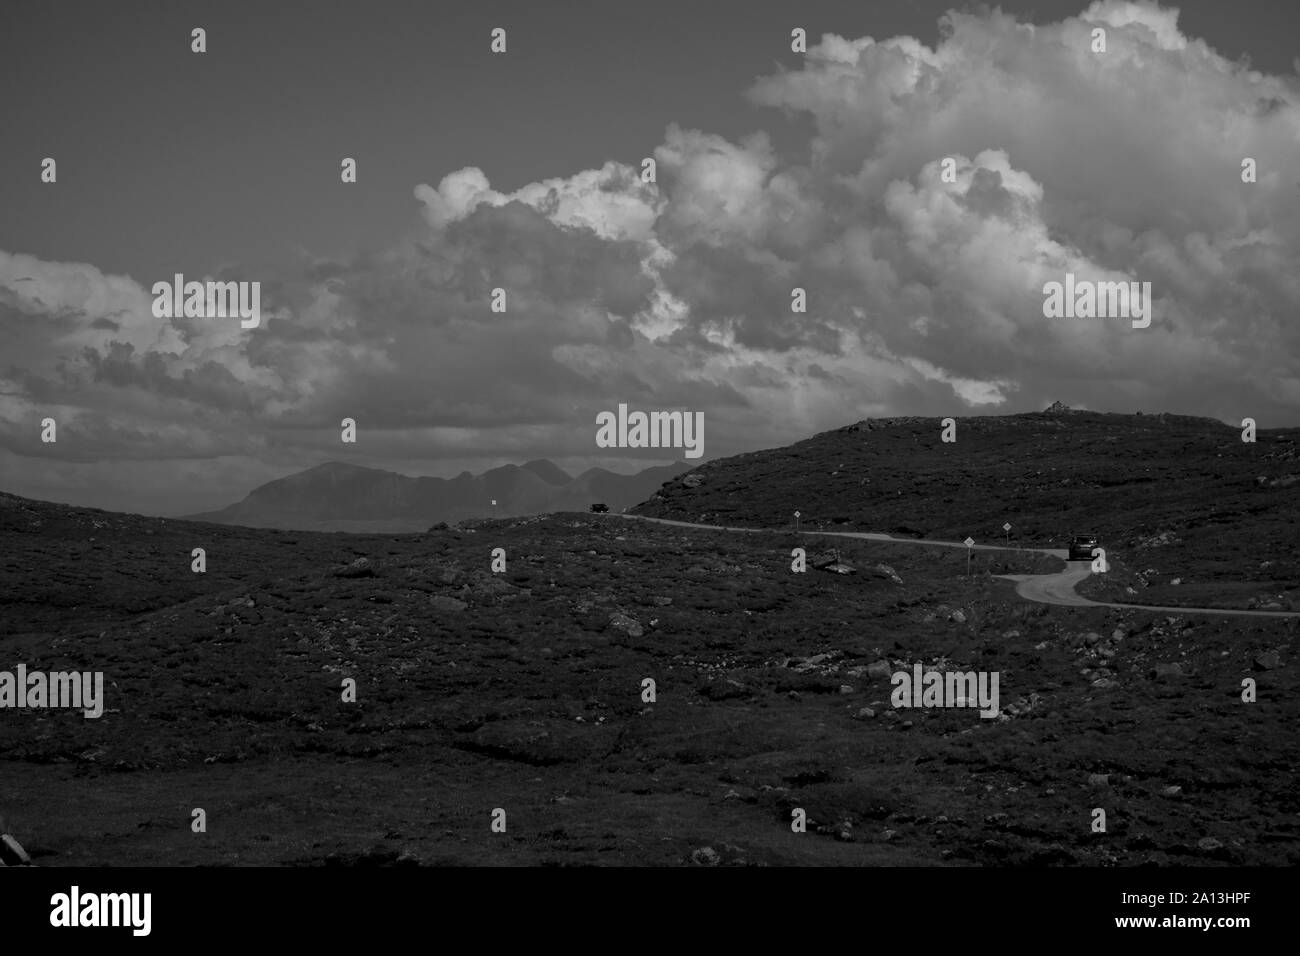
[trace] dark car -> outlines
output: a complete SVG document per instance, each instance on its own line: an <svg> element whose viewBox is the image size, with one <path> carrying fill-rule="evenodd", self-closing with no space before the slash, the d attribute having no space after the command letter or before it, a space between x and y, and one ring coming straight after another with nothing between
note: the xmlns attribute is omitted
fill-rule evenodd
<svg viewBox="0 0 1300 956"><path fill-rule="evenodd" d="M1093 550L1099 546L1097 535L1075 535L1070 539L1068 554L1069 560L1090 560L1094 558Z"/></svg>
<svg viewBox="0 0 1300 956"><path fill-rule="evenodd" d="M601 503L593 503L590 507L590 511L593 513L608 513L609 509L608 505Z"/></svg>

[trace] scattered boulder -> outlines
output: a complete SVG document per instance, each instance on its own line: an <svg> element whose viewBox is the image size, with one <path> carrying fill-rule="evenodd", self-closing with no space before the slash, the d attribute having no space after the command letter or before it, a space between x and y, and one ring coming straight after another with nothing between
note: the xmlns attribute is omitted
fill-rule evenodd
<svg viewBox="0 0 1300 956"><path fill-rule="evenodd" d="M435 610L446 613L454 613L462 611L468 606L466 602L453 597L442 595L433 595L430 600L430 604Z"/></svg>
<svg viewBox="0 0 1300 956"><path fill-rule="evenodd" d="M376 570L368 557L360 557L343 567L335 570L334 576L342 578L360 578L376 576Z"/></svg>
<svg viewBox="0 0 1300 956"><path fill-rule="evenodd" d="M28 866L32 864L30 858L15 838L8 834L0 834L0 865L7 866Z"/></svg>
<svg viewBox="0 0 1300 956"><path fill-rule="evenodd" d="M637 638L643 636L645 630L640 623L630 616L621 612L615 612L610 615L606 627L624 632L628 637Z"/></svg>
<svg viewBox="0 0 1300 956"><path fill-rule="evenodd" d="M867 675L872 678L878 678L889 679L892 675L892 668L888 661L882 659L869 664L867 668Z"/></svg>
<svg viewBox="0 0 1300 956"><path fill-rule="evenodd" d="M903 581L891 566L881 563L874 566L874 571L881 576L889 579L892 583L902 585Z"/></svg>
<svg viewBox="0 0 1300 956"><path fill-rule="evenodd" d="M1178 679L1184 676L1183 668L1177 663L1157 663L1149 672L1148 678L1168 681Z"/></svg>
<svg viewBox="0 0 1300 956"><path fill-rule="evenodd" d="M1280 654L1276 651L1267 651L1257 655L1254 659L1254 666L1256 670L1269 670L1277 668L1280 664Z"/></svg>
<svg viewBox="0 0 1300 956"><path fill-rule="evenodd" d="M966 623L966 615L959 609L951 612L948 618L949 621L960 624Z"/></svg>
<svg viewBox="0 0 1300 956"><path fill-rule="evenodd" d="M701 866L716 866L720 863L721 859L720 855L711 847L703 847L692 852L690 859L693 864Z"/></svg>

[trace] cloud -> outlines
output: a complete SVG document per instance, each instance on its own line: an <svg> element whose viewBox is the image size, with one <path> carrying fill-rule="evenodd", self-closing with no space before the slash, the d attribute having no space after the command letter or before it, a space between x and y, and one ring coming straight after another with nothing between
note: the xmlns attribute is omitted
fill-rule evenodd
<svg viewBox="0 0 1300 956"><path fill-rule="evenodd" d="M934 49L910 37L821 37L797 68L758 79L745 94L773 120L811 121L806 150L780 156L766 130L736 140L671 124L655 151L656 181L616 160L502 193L477 166L413 187L423 231L357 260L305 262L297 273L266 278L263 326L152 317L149 277L108 276L92 266L0 252L0 449L0 478L28 490L49 479L52 459L88 479L114 463L156 460L210 500L222 482L339 457L338 420L357 418L363 441L347 453L384 466L594 455L594 413L619 404L705 411L711 456L777 444L872 414L952 415L1031 410L1057 398L1096 409L1163 410L1294 425L1300 400L1300 183L1300 81L1231 62L1180 30L1176 9L1102 0L1057 23L1030 25L998 11L946 14ZM1149 330L1115 319L1044 319L1042 286L1069 273L1098 281L1150 281L1157 311ZM40 445L38 421L48 413L61 421L58 447ZM1107 52L1091 52L1091 30L1107 30ZM1258 182L1241 182L1243 158L1257 161ZM807 312L791 311L792 288L806 290ZM488 306L496 287L508 292L505 314Z"/></svg>

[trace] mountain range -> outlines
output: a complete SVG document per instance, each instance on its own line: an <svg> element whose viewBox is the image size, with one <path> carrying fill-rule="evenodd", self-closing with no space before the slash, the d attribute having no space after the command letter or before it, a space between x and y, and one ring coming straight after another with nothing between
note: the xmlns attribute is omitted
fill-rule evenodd
<svg viewBox="0 0 1300 956"><path fill-rule="evenodd" d="M506 517L564 511L586 511L592 503L603 502L615 513L651 497L664 483L691 469L686 463L655 466L629 476L594 467L573 478L550 460L538 459L519 466L510 463L475 476L466 470L454 478L418 477L340 462L328 462L255 488L242 501L216 511L184 516L189 520L262 528L290 530L398 533L427 530L434 523L495 516Z"/></svg>

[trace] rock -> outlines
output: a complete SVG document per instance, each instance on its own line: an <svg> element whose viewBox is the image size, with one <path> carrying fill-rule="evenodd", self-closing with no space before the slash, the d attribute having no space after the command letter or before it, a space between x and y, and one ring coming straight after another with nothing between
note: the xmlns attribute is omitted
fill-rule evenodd
<svg viewBox="0 0 1300 956"><path fill-rule="evenodd" d="M817 654L804 659L791 659L798 662L794 669L797 672L804 673L819 668L833 660L837 655L833 652L826 652L828 653Z"/></svg>
<svg viewBox="0 0 1300 956"><path fill-rule="evenodd" d="M478 598L488 598L514 596L522 590L495 574L484 572L471 583L463 586L462 592Z"/></svg>
<svg viewBox="0 0 1300 956"><path fill-rule="evenodd" d="M1256 670L1269 670L1277 668L1280 664L1280 656L1277 651L1267 651L1257 655L1254 659L1254 666Z"/></svg>
<svg viewBox="0 0 1300 956"><path fill-rule="evenodd" d="M948 620L960 624L966 623L966 617L961 610L955 610L950 613Z"/></svg>
<svg viewBox="0 0 1300 956"><path fill-rule="evenodd" d="M461 576L460 570L455 568L449 568L442 571L438 578L444 584L451 585L457 583Z"/></svg>
<svg viewBox="0 0 1300 956"><path fill-rule="evenodd" d="M1197 847L1204 851L1211 852L1222 848L1224 843L1213 837L1204 837L1197 841Z"/></svg>
<svg viewBox="0 0 1300 956"><path fill-rule="evenodd" d="M720 855L711 847L703 847L692 852L691 857L691 862L696 865L705 866L715 866L719 864L721 860Z"/></svg>
<svg viewBox="0 0 1300 956"><path fill-rule="evenodd" d="M850 694L854 693L854 687L850 685L844 684L839 686L839 693L844 694Z"/></svg>
<svg viewBox="0 0 1300 956"><path fill-rule="evenodd" d="M1178 679L1184 676L1183 668L1177 663L1158 663L1150 670L1148 675L1150 679L1169 680L1173 680Z"/></svg>
<svg viewBox="0 0 1300 956"><path fill-rule="evenodd" d="M1181 578L1175 578L1169 583L1176 586L1181 584Z"/></svg>
<svg viewBox="0 0 1300 956"><path fill-rule="evenodd" d="M1109 774L1094 773L1089 775L1088 780L1089 786L1102 787L1109 785Z"/></svg>
<svg viewBox="0 0 1300 956"><path fill-rule="evenodd" d="M682 486L689 488L695 488L703 483L703 478L699 475L695 473L688 473L682 480Z"/></svg>
<svg viewBox="0 0 1300 956"><path fill-rule="evenodd" d="M670 606L673 602L673 598L665 596L656 596L651 599L656 606Z"/></svg>
<svg viewBox="0 0 1300 956"><path fill-rule="evenodd" d="M891 566L882 563L876 565L873 570L879 575L888 579L893 583L901 585L903 582L901 578Z"/></svg>
<svg viewBox="0 0 1300 956"><path fill-rule="evenodd" d="M335 570L334 576L344 578L359 578L376 576L376 572L369 558L360 557L344 567Z"/></svg>
<svg viewBox="0 0 1300 956"><path fill-rule="evenodd" d="M463 611L468 606L466 602L446 595L433 595L430 600L431 607L438 611L446 613L453 613Z"/></svg>
<svg viewBox="0 0 1300 956"><path fill-rule="evenodd" d="M7 866L26 866L31 864L30 858L14 837L6 833L0 835L0 864Z"/></svg>
<svg viewBox="0 0 1300 956"><path fill-rule="evenodd" d="M1084 638L1084 644L1089 647L1094 646L1102 640L1101 635L1095 632L1088 632Z"/></svg>
<svg viewBox="0 0 1300 956"><path fill-rule="evenodd" d="M869 707L864 707L859 710L856 715L858 719L870 719L875 717L875 711Z"/></svg>
<svg viewBox="0 0 1300 956"><path fill-rule="evenodd" d="M882 678L887 679L892 676L892 668L888 661L882 660L878 660L868 665L867 670L868 676L872 678Z"/></svg>
<svg viewBox="0 0 1300 956"><path fill-rule="evenodd" d="M1162 789L1161 794L1167 797L1179 796L1182 792L1181 786L1175 785L1171 785Z"/></svg>

